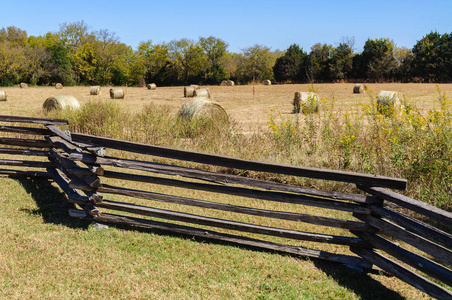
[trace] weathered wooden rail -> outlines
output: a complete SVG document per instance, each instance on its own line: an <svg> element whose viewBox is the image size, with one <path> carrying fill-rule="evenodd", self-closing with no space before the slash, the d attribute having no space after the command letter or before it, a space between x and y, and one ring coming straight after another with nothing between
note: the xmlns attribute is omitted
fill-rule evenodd
<svg viewBox="0 0 452 300"><path fill-rule="evenodd" d="M403 179L348 172L294 166L253 161L154 146L76 133L63 132L55 125L66 125L67 121L63 120L0 116L0 123L38 124L27 127L0 125L0 131L8 133L8 137L0 137L0 156L0 165L9 167L0 169L0 173L8 176L37 177L53 180L66 194L69 201L80 207L69 211L69 216L120 225L135 226L235 244L327 260L368 269L377 266L432 296L441 299L452 299L452 235L430 224L441 224L446 228L452 228L452 214L427 204L394 192L387 188L405 190L408 182ZM341 193L310 188L180 166L179 161L192 162L242 170L246 170L352 183L367 194ZM279 220L284 224L303 223L316 225L319 230L326 227L339 228L348 234L336 235L319 232L307 232L290 228L282 228L249 223L234 219L222 219L210 216L152 207L155 202L170 203L175 207L198 207L200 212L207 209L225 212L229 215L247 215ZM141 182L141 186L160 185L191 190L210 195L209 201L108 184L119 180L123 183ZM340 254L301 247L302 241L343 245L349 249L348 254ZM249 205L245 199L257 199L263 203L279 203L293 207L290 211L282 211ZM105 156L106 149L120 150L124 153L139 153L146 160L135 160ZM345 218L306 214L306 206L339 211ZM244 198L240 205L223 202L220 195ZM261 236L273 237L293 240L296 245L279 243L261 238ZM154 156L176 162L169 164L152 162ZM106 199L104 194L120 196L125 202ZM413 213L405 214L399 211L398 206ZM127 201L134 198L141 199L139 204ZM423 221L416 219L412 215L421 216ZM186 226L193 223L202 227ZM400 245L392 239L402 241Z"/></svg>

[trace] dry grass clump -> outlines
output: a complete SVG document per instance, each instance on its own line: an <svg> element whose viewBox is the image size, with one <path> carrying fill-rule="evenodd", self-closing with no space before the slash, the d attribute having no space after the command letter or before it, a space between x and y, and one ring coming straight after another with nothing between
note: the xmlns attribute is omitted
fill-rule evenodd
<svg viewBox="0 0 452 300"><path fill-rule="evenodd" d="M264 85L270 86L271 85L271 81L269 80L264 80L263 82L263 86Z"/></svg>
<svg viewBox="0 0 452 300"><path fill-rule="evenodd" d="M55 86L56 89L62 89L63 87L64 86L60 83L56 83Z"/></svg>
<svg viewBox="0 0 452 300"><path fill-rule="evenodd" d="M44 111L47 112L54 110L76 109L80 109L80 105L77 99L70 95L58 95L56 96L47 98L44 103L43 106Z"/></svg>
<svg viewBox="0 0 452 300"><path fill-rule="evenodd" d="M2 90L0 90L0 101L6 101L7 99L6 91Z"/></svg>
<svg viewBox="0 0 452 300"><path fill-rule="evenodd" d="M353 89L353 93L359 93L357 94L363 93L364 89L364 85L362 84L356 84Z"/></svg>
<svg viewBox="0 0 452 300"><path fill-rule="evenodd" d="M210 90L207 88L198 88L193 91L193 97L198 97L211 98Z"/></svg>
<svg viewBox="0 0 452 300"><path fill-rule="evenodd" d="M100 93L100 88L101 90L100 86L91 86L90 89L90 95L99 95Z"/></svg>
<svg viewBox="0 0 452 300"><path fill-rule="evenodd" d="M125 95L125 93L123 89L119 88L113 88L111 89L110 90L110 98L113 99L124 99Z"/></svg>
<svg viewBox="0 0 452 300"><path fill-rule="evenodd" d="M292 103L294 107L293 112L297 113L301 112L305 114L312 113L318 113L319 109L319 99L320 101L318 94L314 92L301 92L297 91L294 95L294 98Z"/></svg>
<svg viewBox="0 0 452 300"><path fill-rule="evenodd" d="M147 89L151 90L155 90L157 86L156 85L155 83L150 83L152 84L148 84L146 85Z"/></svg>
<svg viewBox="0 0 452 300"><path fill-rule="evenodd" d="M27 84L22 82L21 84L20 82L20 88L28 88L28 85Z"/></svg>

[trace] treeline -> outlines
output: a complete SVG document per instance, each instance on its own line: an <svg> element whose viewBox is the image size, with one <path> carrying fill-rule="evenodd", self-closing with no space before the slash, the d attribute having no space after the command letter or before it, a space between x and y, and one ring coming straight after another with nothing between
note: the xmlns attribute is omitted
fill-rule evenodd
<svg viewBox="0 0 452 300"><path fill-rule="evenodd" d="M261 45L255 45L236 53L228 51L228 43L216 37L202 37L197 41L186 39L175 40L154 45L151 41L143 42L135 49L121 42L115 34L107 30L90 31L84 20L79 22L61 24L58 32L50 32L42 36L29 36L25 31L13 26L0 29L0 85L9 86L24 82L34 85L50 85L59 82L66 86L77 85L101 85L136 86L151 82L164 86L188 84L193 83L218 85L222 80L230 79L242 84L268 79L283 83L304 83L350 81L385 82L391 81L412 82L448 82L452 80L452 34L431 32L416 43L412 49L396 47L394 42L386 38L367 39L362 52L354 53L354 38L346 38L336 47L326 44L315 44L308 53L295 43L284 51L273 51L268 47Z"/></svg>

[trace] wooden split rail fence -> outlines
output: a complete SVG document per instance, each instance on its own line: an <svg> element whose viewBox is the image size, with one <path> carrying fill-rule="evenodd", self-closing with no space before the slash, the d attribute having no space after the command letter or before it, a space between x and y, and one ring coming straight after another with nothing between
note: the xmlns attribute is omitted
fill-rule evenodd
<svg viewBox="0 0 452 300"><path fill-rule="evenodd" d="M106 223L141 227L195 237L321 259L368 269L377 267L388 272L432 296L440 299L451 298L452 274L452 235L432 225L439 224L444 228L452 228L452 214L448 212L387 189L406 190L407 181L402 179L356 173L260 162L167 148L63 131L56 126L69 124L64 120L0 116L0 123L12 123L16 126L0 125L0 131L8 133L6 137L0 137L0 154L15 157L42 157L36 160L0 159L0 165L10 167L0 170L1 175L47 178L54 181L66 194L69 201L81 208L69 210L70 216ZM237 214L313 224L320 230L326 227L337 227L350 233L344 236L301 231L293 229L273 227L170 210L132 203L107 200L103 194L120 195L124 198L156 201L185 206L198 207L200 212L208 209ZM333 192L257 179L178 165L179 161L217 166L231 169L280 174L351 183L366 193L360 194ZM173 195L112 185L105 183L119 180L123 183L136 182L167 186L169 190L174 187L207 193L217 200L221 195L263 200L259 203L275 202L294 207L289 211L281 211ZM263 234L288 240L345 245L348 254L309 249L301 246L262 239ZM334 217L312 215L303 213L306 206L345 212L349 217L342 219ZM137 160L106 156L106 149L120 150L123 158L140 155L149 159ZM171 164L154 162L157 157L177 162ZM22 127L15 123L41 124ZM215 232L202 226L218 228ZM187 226L195 223L201 227ZM420 216L417 220L413 215Z"/></svg>

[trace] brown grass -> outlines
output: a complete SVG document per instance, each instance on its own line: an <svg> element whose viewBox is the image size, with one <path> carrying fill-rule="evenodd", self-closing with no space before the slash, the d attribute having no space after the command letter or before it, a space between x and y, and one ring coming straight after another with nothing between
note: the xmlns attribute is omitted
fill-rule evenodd
<svg viewBox="0 0 452 300"><path fill-rule="evenodd" d="M268 128L267 123L271 109L278 111L283 115L291 114L293 108L292 104L293 96L296 91L308 91L309 84L295 84L293 85L273 85L271 89L263 85L229 86L209 86L213 101L218 102L226 111L231 118L237 122L245 132L254 132ZM48 98L56 95L55 87L30 87L26 90L15 87L3 88L8 96L8 100L1 108L1 114L8 115L20 115L24 116L37 115L42 108L42 103ZM168 105L171 109L170 113L176 115L181 105L187 101L183 96L183 87L161 87L152 93L138 87L127 87L127 97L119 103L131 112L141 112L143 107L151 103ZM432 108L437 97L436 84L416 84L367 84L377 94L383 90L391 90L400 92L405 96L409 103L415 104L420 109L425 111ZM336 103L335 107L336 111L345 111L355 105L370 102L367 93L353 94L354 84L338 83L340 84L316 84L315 87L319 89L319 96L329 102L334 98ZM95 97L90 95L88 87L65 87L65 93L73 96L82 104L90 100L105 101L111 100L108 93ZM439 84L440 88L448 97L452 97L452 84Z"/></svg>

